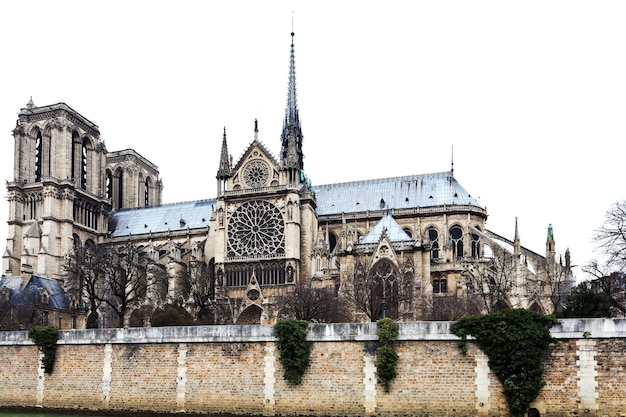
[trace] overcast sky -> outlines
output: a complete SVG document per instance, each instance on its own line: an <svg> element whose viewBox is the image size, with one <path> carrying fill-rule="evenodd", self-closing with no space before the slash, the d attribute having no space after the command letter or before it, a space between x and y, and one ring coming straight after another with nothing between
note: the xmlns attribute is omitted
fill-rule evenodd
<svg viewBox="0 0 626 417"><path fill-rule="evenodd" d="M553 224L558 253L570 248L573 263L581 265L596 257L591 239L613 202L626 198L623 181L626 128L626 2L620 1L306 1L29 1L0 2L0 54L3 64L0 79L0 178L12 180L13 130L18 113L31 97L38 107L62 101L98 125L108 151L132 148L160 167L165 203L216 197L217 170L223 129L227 130L229 149L236 161L253 139L254 119L258 119L260 140L277 156L287 91L290 35L294 21L298 102L304 137L305 168L314 185L328 183L445 171L450 169L453 148L455 177L489 212L488 229L512 239L517 216L522 245L544 255L547 226ZM8 219L8 202L0 205L0 219ZM0 235L5 238L8 230L3 220Z"/></svg>

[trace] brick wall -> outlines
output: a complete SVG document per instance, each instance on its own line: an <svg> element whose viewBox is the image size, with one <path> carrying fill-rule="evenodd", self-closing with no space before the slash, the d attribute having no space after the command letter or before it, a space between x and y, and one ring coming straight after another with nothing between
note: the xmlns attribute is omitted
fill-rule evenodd
<svg viewBox="0 0 626 417"><path fill-rule="evenodd" d="M0 408L17 406L101 410L140 410L164 413L224 413L262 415L377 416L496 416L508 414L500 383L489 370L486 356L470 343L467 356L461 354L447 322L400 323L398 375L387 394L376 382L375 368L376 324L311 325L308 337L311 342L311 363L300 386L291 386L284 381L271 326L214 326L167 328L61 331L54 372L47 376L40 367L38 351L23 332L0 332ZM551 330L558 340L545 355L545 387L533 405L542 416L595 415L625 416L626 410L626 320L564 320Z"/></svg>

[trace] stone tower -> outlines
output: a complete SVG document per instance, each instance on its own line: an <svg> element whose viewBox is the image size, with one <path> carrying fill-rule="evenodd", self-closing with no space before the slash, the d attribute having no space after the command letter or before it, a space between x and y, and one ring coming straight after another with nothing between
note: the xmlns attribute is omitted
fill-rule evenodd
<svg viewBox="0 0 626 417"><path fill-rule="evenodd" d="M3 274L9 276L33 274L61 279L64 257L77 245L90 245L103 241L108 234L108 221L112 210L161 204L161 186L157 167L132 150L108 153L100 136L99 127L64 103L36 107L32 100L21 110L13 133L14 139L14 177L7 184L9 206L8 233L6 249L3 255Z"/></svg>
<svg viewBox="0 0 626 417"><path fill-rule="evenodd" d="M7 184L8 190L9 210L7 248L3 256L3 271L6 275L33 274L60 279L60 267L64 257L78 241L86 242L100 240L108 230L107 220L112 207L105 196L103 171L106 161L106 149L100 138L100 133L96 125L63 103L40 107L36 107L31 99L25 108L21 110L14 131L14 179Z"/></svg>

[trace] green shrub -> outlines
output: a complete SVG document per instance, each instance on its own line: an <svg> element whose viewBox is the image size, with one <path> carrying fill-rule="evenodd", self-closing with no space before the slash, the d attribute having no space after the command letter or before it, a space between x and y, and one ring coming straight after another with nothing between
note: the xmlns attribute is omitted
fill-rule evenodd
<svg viewBox="0 0 626 417"><path fill-rule="evenodd" d="M48 374L52 373L56 357L56 344L57 344L59 328L54 326L35 326L28 330L28 336L38 347L43 356L42 361L44 368L44 372Z"/></svg>
<svg viewBox="0 0 626 417"><path fill-rule="evenodd" d="M399 334L399 327L391 318L383 318L377 322L377 334L379 341L379 346L377 350L377 357L376 362L378 381L384 387L385 392L389 392L391 381L396 377L397 373L396 369L398 361L398 355L395 349L395 343Z"/></svg>
<svg viewBox="0 0 626 417"><path fill-rule="evenodd" d="M308 323L307 321L292 319L284 319L277 322L274 328L275 335L277 339L277 345L280 353L279 358L284 369L283 378L293 384L300 384L305 371L309 364L310 360L310 348L306 339Z"/></svg>
<svg viewBox="0 0 626 417"><path fill-rule="evenodd" d="M489 360L489 366L502 384L504 393L508 403L510 415L514 417L523 417L531 404L536 398L544 384L543 377L543 356L546 350L553 341L550 332L550 327L558 321L552 316L546 315L523 309L501 311L485 315L464 317L452 325L451 331L462 339L458 344L462 352L466 355L467 349L466 345L467 337L471 335L478 346L487 356Z"/></svg>

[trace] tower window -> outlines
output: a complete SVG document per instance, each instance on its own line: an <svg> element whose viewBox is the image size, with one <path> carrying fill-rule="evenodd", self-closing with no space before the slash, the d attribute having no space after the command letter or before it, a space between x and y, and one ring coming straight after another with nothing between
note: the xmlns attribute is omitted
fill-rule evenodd
<svg viewBox="0 0 626 417"><path fill-rule="evenodd" d="M35 156L35 181L41 181L42 177L42 166L43 146L43 142L41 132L38 132L36 137Z"/></svg>
<svg viewBox="0 0 626 417"><path fill-rule="evenodd" d="M144 184L144 204L145 206L149 206L149 182L146 178L146 180Z"/></svg>
<svg viewBox="0 0 626 417"><path fill-rule="evenodd" d="M80 187L85 190L87 189L87 166L88 162L87 153L87 145L88 139L84 138L82 143L81 152L81 168Z"/></svg>

